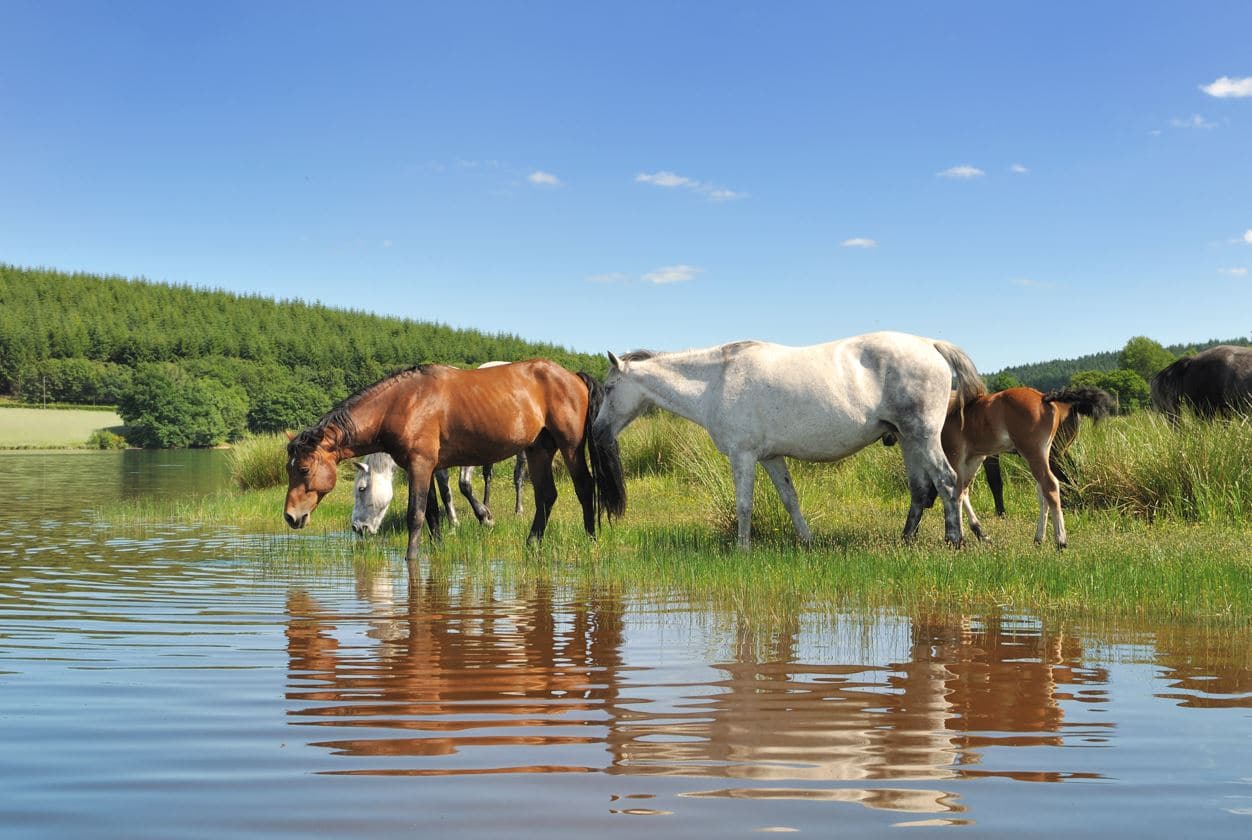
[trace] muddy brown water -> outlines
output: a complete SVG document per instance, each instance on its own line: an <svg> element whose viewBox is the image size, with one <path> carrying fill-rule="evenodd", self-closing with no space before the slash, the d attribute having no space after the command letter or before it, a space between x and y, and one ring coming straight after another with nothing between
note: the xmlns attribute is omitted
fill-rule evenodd
<svg viewBox="0 0 1252 840"><path fill-rule="evenodd" d="M401 562L370 570L345 561L326 572L268 561L287 539L185 525L114 528L89 511L120 498L188 496L225 485L221 453L0 454L0 837L585 837L589 836L728 837L780 832L858 837L909 830L980 836L1252 836L1252 635L1180 624L1046 623L1021 609L966 615L893 611L797 614L764 626L647 591L600 590L592 586L468 581L432 569L410 588ZM91 499L72 496L74 486L100 487Z"/></svg>

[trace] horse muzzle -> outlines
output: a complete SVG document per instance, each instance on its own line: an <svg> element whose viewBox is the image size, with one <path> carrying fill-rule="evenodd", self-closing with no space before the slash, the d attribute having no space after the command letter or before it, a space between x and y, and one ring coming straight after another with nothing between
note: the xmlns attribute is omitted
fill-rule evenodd
<svg viewBox="0 0 1252 840"><path fill-rule="evenodd" d="M306 526L309 520L310 515L307 511L301 514L295 514L289 511L284 511L284 519L290 527L297 530Z"/></svg>

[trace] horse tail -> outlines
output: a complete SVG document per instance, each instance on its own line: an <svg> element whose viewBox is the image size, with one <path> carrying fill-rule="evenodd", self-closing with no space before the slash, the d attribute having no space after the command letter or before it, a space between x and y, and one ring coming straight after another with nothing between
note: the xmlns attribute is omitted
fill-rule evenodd
<svg viewBox="0 0 1252 840"><path fill-rule="evenodd" d="M1111 394L1100 388L1084 386L1071 386L1047 392L1042 399L1044 403L1057 402L1070 404L1077 414L1091 417L1093 421L1097 422L1111 414L1117 404Z"/></svg>
<svg viewBox="0 0 1252 840"><path fill-rule="evenodd" d="M626 509L626 492L624 472L616 439L608 435L598 440L590 431L604 399L604 390L600 382L581 370L577 374L588 389L588 405L584 428L584 440L587 446L594 483L595 503L598 520L600 511L607 513L610 519L622 516Z"/></svg>
<svg viewBox="0 0 1252 840"><path fill-rule="evenodd" d="M964 422L964 408L967 403L980 396L987 394L987 388L972 361L963 350L950 342L935 340L932 344L951 368L956 380L956 386L954 398L962 426Z"/></svg>
<svg viewBox="0 0 1252 840"><path fill-rule="evenodd" d="M1177 416L1180 407L1184 374L1190 362L1188 357L1176 361L1155 374L1149 382L1151 405L1158 411L1172 418Z"/></svg>

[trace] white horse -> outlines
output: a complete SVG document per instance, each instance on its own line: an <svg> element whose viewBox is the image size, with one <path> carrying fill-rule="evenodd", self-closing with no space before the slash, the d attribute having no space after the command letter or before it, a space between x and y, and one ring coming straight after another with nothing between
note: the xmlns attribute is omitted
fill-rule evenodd
<svg viewBox="0 0 1252 840"><path fill-rule="evenodd" d="M357 476L354 485L354 506L350 520L352 529L359 535L376 534L388 510L394 494L393 482L397 464L388 454L381 452L371 454L356 462ZM459 523L452 501L447 470L436 470L433 477L450 521L454 527Z"/></svg>
<svg viewBox="0 0 1252 840"><path fill-rule="evenodd" d="M616 437L634 419L654 404L693 421L707 429L718 449L729 457L735 484L739 546L749 548L755 465L760 462L773 482L802 542L812 539L783 456L812 461L840 460L890 433L901 443L912 500L903 537L913 539L933 485L944 502L946 538L955 545L961 544L962 525L955 473L944 454L941 440L954 374L961 403L986 390L965 351L947 342L895 332L879 332L807 347L793 347L748 340L709 348L667 353L635 351L620 358L609 352L611 367L605 383L605 399L593 425L593 435Z"/></svg>

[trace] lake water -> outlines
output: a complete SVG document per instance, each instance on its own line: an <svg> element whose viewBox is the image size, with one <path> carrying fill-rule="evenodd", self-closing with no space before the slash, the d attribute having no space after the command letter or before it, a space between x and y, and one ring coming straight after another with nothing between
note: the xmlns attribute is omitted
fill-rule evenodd
<svg viewBox="0 0 1252 840"><path fill-rule="evenodd" d="M268 558L287 538L192 526L111 527L90 512L117 499L192 495L225 486L222 453L0 454L0 836L153 838L246 836L299 837L727 837L779 832L858 837L912 830L971 836L1252 837L1252 634L1179 625L1127 626L1110 621L1049 624L1019 610L977 614L798 614L763 626L639 591L459 580L455 570L431 569L410 588L401 561L374 572L344 562L313 573Z"/></svg>

